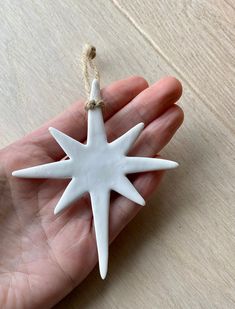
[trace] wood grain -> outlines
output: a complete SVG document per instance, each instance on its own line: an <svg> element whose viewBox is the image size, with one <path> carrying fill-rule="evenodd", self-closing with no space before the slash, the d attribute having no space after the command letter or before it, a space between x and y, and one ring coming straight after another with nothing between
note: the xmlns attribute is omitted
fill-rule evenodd
<svg viewBox="0 0 235 309"><path fill-rule="evenodd" d="M46 1L6 0L1 4L0 11L1 30L0 35L0 139L2 147L17 139L55 115L84 94L79 65L79 56L83 43L88 41L97 46L99 56L97 60L101 69L103 84L134 74L143 75L151 83L165 75L174 75L182 81L185 91L181 103L185 111L185 124L163 154L180 162L182 167L168 174L158 191L146 207L111 246L111 251L109 275L106 281L101 281L97 269L75 290L59 304L56 308L190 308L235 308L235 218L234 195L234 115L235 53L234 46L235 26L234 19L235 11L233 1L195 1L183 0L177 1L131 0L97 1L56 0Z"/></svg>

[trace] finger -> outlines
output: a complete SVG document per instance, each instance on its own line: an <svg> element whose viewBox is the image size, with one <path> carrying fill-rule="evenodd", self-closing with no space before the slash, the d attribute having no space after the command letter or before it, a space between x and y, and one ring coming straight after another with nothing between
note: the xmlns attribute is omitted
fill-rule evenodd
<svg viewBox="0 0 235 309"><path fill-rule="evenodd" d="M59 146L49 133L48 131L48 127L54 127L72 137L81 141L85 141L87 130L87 114L84 108L84 101L79 101L71 106L63 113L45 124L40 128L25 137L23 141L28 143L32 143L40 146L52 159L56 160L61 159L64 154L63 150ZM105 102L104 115L104 119L106 120L131 101L135 96L148 87L147 82L141 77L134 76L129 78L115 82L102 90L102 97Z"/></svg>
<svg viewBox="0 0 235 309"><path fill-rule="evenodd" d="M154 156L158 152L166 145L183 122L183 112L180 107L174 106L169 109L160 117L151 123L143 132L138 139L136 144L132 151L132 155L149 156ZM138 212L142 207L121 196L118 196L113 203L110 209L110 236L113 240L116 236L123 228ZM163 175L162 170L157 172L143 173L135 178L134 185L139 193L143 196L144 199L147 199L159 184ZM146 145L146 139L148 142Z"/></svg>
<svg viewBox="0 0 235 309"><path fill-rule="evenodd" d="M145 128L138 138L137 140L128 154L130 156L141 156L145 157L154 156L159 152L160 152L162 148L166 146L182 123L184 118L184 114L182 109L178 105L174 105L167 110L159 117L153 121L147 126Z"/></svg>
<svg viewBox="0 0 235 309"><path fill-rule="evenodd" d="M144 122L145 126L158 117L166 110L173 105L180 97L182 93L182 87L180 82L176 79L172 77L167 77L154 84L148 88L143 91L132 100L129 104L125 106L109 119L106 123L106 128L109 141L112 141L128 130L133 126L140 122Z"/></svg>

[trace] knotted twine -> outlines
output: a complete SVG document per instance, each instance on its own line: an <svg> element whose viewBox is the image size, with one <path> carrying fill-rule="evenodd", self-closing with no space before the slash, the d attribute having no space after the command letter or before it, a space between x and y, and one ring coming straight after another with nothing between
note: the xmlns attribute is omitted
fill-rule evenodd
<svg viewBox="0 0 235 309"><path fill-rule="evenodd" d="M94 78L100 81L100 75L94 59L95 59L96 55L96 48L90 44L86 44L84 47L81 61L82 63L83 77L84 81L87 100L85 104L85 108L87 111L91 109L94 109L98 107L103 107L104 103L103 100L90 100L89 98L91 89L90 78L90 73L92 73Z"/></svg>

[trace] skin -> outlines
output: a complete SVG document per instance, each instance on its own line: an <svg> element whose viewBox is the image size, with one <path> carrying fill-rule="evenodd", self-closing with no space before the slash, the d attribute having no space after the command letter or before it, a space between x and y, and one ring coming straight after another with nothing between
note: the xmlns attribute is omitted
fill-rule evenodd
<svg viewBox="0 0 235 309"><path fill-rule="evenodd" d="M86 140L86 113L84 109L84 101L73 104L70 108L35 131L0 151L0 308L49 308L58 302L80 283L91 271L97 263L97 254L94 229L89 198L85 196L58 216L54 216L53 211L67 184L67 180L43 180L21 179L10 176L13 170L51 162L63 159L64 155L63 151L48 132L48 127L54 127L82 142ZM173 77L165 78L149 87L146 81L140 77L132 77L127 79L118 81L103 89L102 93L105 103L104 116L106 123L106 128L109 141L113 140L142 120L145 124L145 128L130 152L131 155L148 156L155 156L170 140L183 121L183 112L175 103L180 98L182 91L181 83ZM139 211L141 207L121 196L113 194L110 207L110 241L112 241ZM146 200L156 188L161 180L163 172L151 172L138 175L132 178L135 187Z"/></svg>

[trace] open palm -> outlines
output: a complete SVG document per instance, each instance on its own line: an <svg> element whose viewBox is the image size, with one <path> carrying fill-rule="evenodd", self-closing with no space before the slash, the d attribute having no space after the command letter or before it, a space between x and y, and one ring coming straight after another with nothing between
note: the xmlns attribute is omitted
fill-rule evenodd
<svg viewBox="0 0 235 309"><path fill-rule="evenodd" d="M0 153L0 307L13 308L41 308L51 307L67 294L85 278L97 263L97 253L94 229L89 198L85 196L60 215L54 216L53 210L68 183L68 180L44 180L18 179L11 176L12 171L26 167L60 160L64 158L63 151L48 132L48 127L52 126L81 142L85 141L87 132L86 115L83 102L77 102L62 114L27 136L4 149ZM149 87L144 79L137 77L132 77L114 83L103 90L102 95L105 102L104 115L107 135L110 142L141 121L145 122L145 128L137 140L131 151L130 155L147 156L155 156L169 141L183 121L183 112L175 103L181 95L181 85L176 79L168 77ZM110 240L112 241L123 228L137 213L141 207L119 195L113 195L110 207ZM133 177L134 184L145 200L156 187L160 181L163 172L152 172Z"/></svg>

